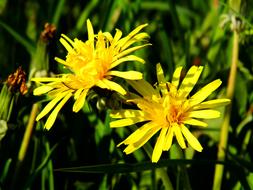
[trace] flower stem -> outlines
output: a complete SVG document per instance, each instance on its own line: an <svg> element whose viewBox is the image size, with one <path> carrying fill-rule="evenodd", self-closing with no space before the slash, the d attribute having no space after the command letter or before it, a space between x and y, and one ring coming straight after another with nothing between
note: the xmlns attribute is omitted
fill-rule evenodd
<svg viewBox="0 0 253 190"><path fill-rule="evenodd" d="M157 168L156 170L157 174L161 179L163 183L166 190L172 190L174 189L171 183L171 181L165 169L163 168ZM153 149L149 143L148 141L144 146L143 145L145 151L150 158L151 160Z"/></svg>
<svg viewBox="0 0 253 190"><path fill-rule="evenodd" d="M171 181L165 169L163 168L157 168L156 171L158 175L161 179L164 185L166 190L174 190L173 185L172 187ZM152 156L153 149L149 142L147 142L143 147L145 151L151 160ZM131 127L132 132L133 131L137 130L137 126L133 125Z"/></svg>
<svg viewBox="0 0 253 190"><path fill-rule="evenodd" d="M234 94L235 82L236 78L237 68L238 57L239 49L239 35L235 30L233 33L233 41L232 58L232 62L228 81L227 92L227 98L231 99L232 101ZM224 121L221 129L220 140L218 148L218 152L217 157L218 161L224 161L225 159L225 151L227 147L228 136L229 132L230 120L231 114L232 104L228 105L225 111ZM213 190L217 190L221 189L222 178L224 169L224 165L216 165L215 170L213 186Z"/></svg>
<svg viewBox="0 0 253 190"><path fill-rule="evenodd" d="M38 109L38 104L33 104L31 113L29 119L24 136L22 142L19 152L18 157L18 161L21 162L23 161L26 154L27 149L29 144L33 129L34 124Z"/></svg>
<svg viewBox="0 0 253 190"><path fill-rule="evenodd" d="M25 132L24 136L23 137L21 147L20 147L17 161L15 169L15 171L12 186L11 190L12 189L16 189L15 185L16 185L20 171L22 164L26 154L31 137L35 121L36 116L38 111L38 104L33 104L30 116L28 122Z"/></svg>

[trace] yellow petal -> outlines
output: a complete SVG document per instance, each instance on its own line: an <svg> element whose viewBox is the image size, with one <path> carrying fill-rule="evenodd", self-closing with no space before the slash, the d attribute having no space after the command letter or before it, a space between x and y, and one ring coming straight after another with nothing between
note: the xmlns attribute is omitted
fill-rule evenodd
<svg viewBox="0 0 253 190"><path fill-rule="evenodd" d="M149 24L144 24L142 25L141 25L136 28L125 37L118 41L117 45L121 47L123 47L125 44L127 42L132 38L141 30Z"/></svg>
<svg viewBox="0 0 253 190"><path fill-rule="evenodd" d="M54 61L58 61L57 62L69 67L72 66L64 60L57 57L53 58L56 60Z"/></svg>
<svg viewBox="0 0 253 190"><path fill-rule="evenodd" d="M192 119L188 119L183 122L185 124L187 124L195 126L207 127L209 125L207 123L194 119L190 118Z"/></svg>
<svg viewBox="0 0 253 190"><path fill-rule="evenodd" d="M198 104L205 100L210 94L218 88L221 84L222 83L220 79L218 79L208 84L202 88L191 97L190 102L191 106L197 105Z"/></svg>
<svg viewBox="0 0 253 190"><path fill-rule="evenodd" d="M197 105L193 107L194 110L201 109L213 108L227 105L232 101L229 99L214 99L216 100L211 100L203 102L202 103Z"/></svg>
<svg viewBox="0 0 253 190"><path fill-rule="evenodd" d="M132 80L138 80L143 78L143 77L142 73L141 73L137 71L127 71L123 72L119 71L110 71L105 75L110 76L110 75L120 77L122 78Z"/></svg>
<svg viewBox="0 0 253 190"><path fill-rule="evenodd" d="M122 34L121 30L117 29L116 28L116 32L113 39L112 44L113 45L118 42L122 35Z"/></svg>
<svg viewBox="0 0 253 190"><path fill-rule="evenodd" d="M179 88L179 94L180 98L181 96L183 97L187 97L192 90L195 85L197 82L203 69L203 67L202 66L198 67L196 66L192 66L187 73L181 84Z"/></svg>
<svg viewBox="0 0 253 190"><path fill-rule="evenodd" d="M85 88L81 88L77 90L76 90L74 94L74 100L78 99L84 89Z"/></svg>
<svg viewBox="0 0 253 190"><path fill-rule="evenodd" d="M108 40L109 40L111 44L113 40L112 34L111 36L111 33L107 32L103 32L103 34L107 39Z"/></svg>
<svg viewBox="0 0 253 190"><path fill-rule="evenodd" d="M183 134L187 141L190 145L192 147L196 150L200 152L204 149L203 148L195 136L193 136L191 132L188 129L188 128L183 125L181 125L181 130Z"/></svg>
<svg viewBox="0 0 253 190"><path fill-rule="evenodd" d="M142 79L143 80L133 81L127 80L128 83L139 93L144 97L146 96L148 97L152 97L152 95L158 95L158 92L146 81Z"/></svg>
<svg viewBox="0 0 253 190"><path fill-rule="evenodd" d="M164 78L164 73L160 63L159 62L156 66L156 70L157 78L158 83L166 83L165 76Z"/></svg>
<svg viewBox="0 0 253 190"><path fill-rule="evenodd" d="M45 124L45 128L48 130L50 129L55 121L60 110L63 106L69 99L72 95L71 91L70 93L67 94L62 100L55 108L48 118Z"/></svg>
<svg viewBox="0 0 253 190"><path fill-rule="evenodd" d="M149 122L143 125L143 126L139 128L130 135L122 142L117 145L117 147L123 144L129 145L130 144L136 143L138 141L143 138L143 137L147 132L153 128L157 128L157 124L152 122Z"/></svg>
<svg viewBox="0 0 253 190"><path fill-rule="evenodd" d="M73 112L76 112L80 111L80 110L83 106L85 102L86 97L88 90L83 90L82 92L75 102L73 106Z"/></svg>
<svg viewBox="0 0 253 190"><path fill-rule="evenodd" d="M63 38L72 46L74 46L74 42L68 37L64 34L61 34L62 38Z"/></svg>
<svg viewBox="0 0 253 190"><path fill-rule="evenodd" d="M110 122L110 127L112 128L123 127L135 124L136 123L146 121L146 119L142 117L136 117L132 118L121 119L114 121Z"/></svg>
<svg viewBox="0 0 253 190"><path fill-rule="evenodd" d="M161 156L163 149L164 143L165 145L165 136L168 129L168 128L165 127L163 128L162 129L155 145L152 156L152 162L157 163Z"/></svg>
<svg viewBox="0 0 253 190"><path fill-rule="evenodd" d="M141 147L156 133L162 128L159 127L155 127L151 129L140 139L140 140L133 144L129 144L124 150L125 153L128 154L132 153L133 152Z"/></svg>
<svg viewBox="0 0 253 190"><path fill-rule="evenodd" d="M140 33L134 36L135 37L131 39L124 44L125 45L121 47L121 51L124 50L133 44L138 41L141 41L142 39L149 38L149 35L148 34L143 32L144 33Z"/></svg>
<svg viewBox="0 0 253 190"><path fill-rule="evenodd" d="M177 124L173 126L172 126L175 133L176 138L178 143L183 150L184 148L185 150L186 146L181 130L181 129Z"/></svg>
<svg viewBox="0 0 253 190"><path fill-rule="evenodd" d="M144 116L144 112L140 110L136 110L126 109L124 110L115 110L111 111L110 116L110 117L115 118L125 118L138 117L142 117Z"/></svg>
<svg viewBox="0 0 253 190"><path fill-rule="evenodd" d="M166 151L168 151L170 148L171 147L174 134L173 128L171 127L169 127L169 129L167 133L165 138L166 140L164 144L163 150Z"/></svg>
<svg viewBox="0 0 253 190"><path fill-rule="evenodd" d="M73 92L73 90L66 87L67 86L63 86L61 87L56 87L58 88L54 87L56 88L54 89L49 92L48 93L47 95L51 97L55 97L59 95L61 93L65 91L68 91Z"/></svg>
<svg viewBox="0 0 253 190"><path fill-rule="evenodd" d="M89 19L87 19L87 26L88 36L88 40L92 42L94 41L94 34L93 27ZM93 48L94 50L94 43L91 43Z"/></svg>
<svg viewBox="0 0 253 190"><path fill-rule="evenodd" d="M39 87L38 87L33 90L33 95L37 96L38 95L44 94L52 90L53 89L55 89L51 86L44 85Z"/></svg>
<svg viewBox="0 0 253 190"><path fill-rule="evenodd" d="M96 84L96 86L100 87L101 88L112 90L118 92L123 95L127 94L126 93L125 89L120 86L120 85L107 79L101 79L103 80L99 80Z"/></svg>
<svg viewBox="0 0 253 190"><path fill-rule="evenodd" d="M70 53L74 51L72 47L64 38L60 38L60 41L67 51Z"/></svg>
<svg viewBox="0 0 253 190"><path fill-rule="evenodd" d="M142 48L146 46L147 46L152 44L145 44L143 45L135 46L125 50L115 56L114 59L118 59L131 53Z"/></svg>
<svg viewBox="0 0 253 190"><path fill-rule="evenodd" d="M176 69L174 73L173 72L172 82L171 82L176 88L177 89L179 85L181 73L183 67L179 67L177 68Z"/></svg>
<svg viewBox="0 0 253 190"><path fill-rule="evenodd" d="M50 112L57 103L64 97L68 94L69 94L68 90L67 92L63 92L58 94L55 98L48 103L36 118L36 121L40 120L43 117Z"/></svg>
<svg viewBox="0 0 253 190"><path fill-rule="evenodd" d="M197 111L193 111L189 112L189 116L188 117L198 118L207 119L211 119L220 117L220 112L216 110L199 110Z"/></svg>
<svg viewBox="0 0 253 190"><path fill-rule="evenodd" d="M111 69L115 67L124 62L131 61L136 61L144 64L145 62L143 59L137 56L133 55L129 55L124 57L123 57L119 59L114 57L113 62L110 66L109 69Z"/></svg>

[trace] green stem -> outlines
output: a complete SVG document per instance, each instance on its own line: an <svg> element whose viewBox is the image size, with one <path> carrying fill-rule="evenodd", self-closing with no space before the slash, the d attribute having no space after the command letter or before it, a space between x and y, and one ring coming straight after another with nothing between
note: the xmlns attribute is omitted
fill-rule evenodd
<svg viewBox="0 0 253 190"><path fill-rule="evenodd" d="M168 175L166 170L163 168L157 168L156 170L158 177L160 177L163 182L164 185L166 190L172 190L174 189L171 183L171 181ZM144 146L143 145L145 151L150 158L151 160L152 156L153 149L150 144L150 143L147 142Z"/></svg>
<svg viewBox="0 0 253 190"><path fill-rule="evenodd" d="M16 186L14 185L18 184L18 177L20 173L22 164L26 154L31 137L35 120L37 114L38 108L38 104L33 104L32 109L27 126L25 132L19 152L18 157L18 159L16 165L15 171L14 173L12 187L9 189L16 189Z"/></svg>
<svg viewBox="0 0 253 190"><path fill-rule="evenodd" d="M18 160L19 162L23 162L24 158L26 154L27 150L31 137L35 120L37 114L38 108L38 104L34 104L32 107L32 109L29 119L24 136L22 142L19 152L18 156Z"/></svg>
<svg viewBox="0 0 253 190"><path fill-rule="evenodd" d="M237 68L238 57L239 49L239 34L235 31L234 30L233 37L232 62L228 81L227 94L227 98L231 99L232 101L234 94L235 82L236 78ZM225 112L224 121L221 129L220 140L218 148L218 152L217 157L218 161L224 161L225 159L225 151L227 147L228 135L229 134L230 118L231 116L232 102L227 108ZM221 187L223 173L224 169L224 165L216 165L215 170L213 186L213 190L219 190Z"/></svg>
<svg viewBox="0 0 253 190"><path fill-rule="evenodd" d="M166 190L174 190L173 186L172 185L171 181L168 175L166 170L163 168L158 168L157 167L156 172L158 176L159 177L160 177L164 185ZM145 151L151 160L152 156L153 149L149 142L148 141L143 147ZM131 128L132 132L133 131L137 130L137 128L134 124Z"/></svg>

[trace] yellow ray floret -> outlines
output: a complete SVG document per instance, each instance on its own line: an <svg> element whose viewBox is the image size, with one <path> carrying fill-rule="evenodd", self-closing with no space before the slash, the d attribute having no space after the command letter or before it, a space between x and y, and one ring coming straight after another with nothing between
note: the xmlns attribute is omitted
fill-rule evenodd
<svg viewBox="0 0 253 190"><path fill-rule="evenodd" d="M202 127L207 127L207 123L203 122L202 119L212 119L220 117L220 112L214 109L219 106L224 106L230 103L230 99L217 99L205 101L207 97L217 89L221 85L221 81L218 79L208 84L191 96L189 96L200 76L203 69L203 67L192 66L187 73L184 79L180 82L182 67L177 68L174 73L172 78L172 82L166 82L161 66L158 63L157 68L157 76L158 84L154 87L144 80L132 81L128 81L129 83L141 96L136 95L135 99L128 100L128 102L134 102L140 110L134 110L130 109L124 110L113 110L111 113L111 117L118 120L111 121L110 126L114 128L128 126L137 123L145 121L146 123L135 131L126 139L117 146L124 144L128 146L124 150L125 154L130 154L142 146L153 136L159 131L161 131L156 141L152 155L152 162L158 162L161 156L163 151L168 151L172 144L174 135L182 150L186 148L186 141L194 150L201 152L203 148L196 137L191 133L186 125L190 125Z"/></svg>
<svg viewBox="0 0 253 190"><path fill-rule="evenodd" d="M101 31L95 34L90 20L87 21L88 40L84 41L77 39L73 40L63 34L60 39L60 41L67 51L67 55L65 59L55 58L55 60L66 67L71 72L68 74L62 74L56 77L38 78L34 78L31 80L41 85L34 90L34 95L38 95L47 94L52 99L37 117L38 121L50 112L50 115L45 125L45 129L50 129L55 121L58 113L65 103L73 96L75 102L73 106L73 111L78 112L83 107L88 93L91 88L95 86L105 89L112 90L124 95L126 92L124 88L119 84L110 80L115 76L130 80L137 80L142 79L142 73L135 71L118 71L115 67L124 62L137 61L135 62L146 63L143 59L131 53L151 44L147 43L148 34L144 32L140 32L147 24L140 25L126 36L122 38L122 32L117 29L115 35L113 36L108 32L103 32ZM143 44L136 45L137 42L143 42Z"/></svg>

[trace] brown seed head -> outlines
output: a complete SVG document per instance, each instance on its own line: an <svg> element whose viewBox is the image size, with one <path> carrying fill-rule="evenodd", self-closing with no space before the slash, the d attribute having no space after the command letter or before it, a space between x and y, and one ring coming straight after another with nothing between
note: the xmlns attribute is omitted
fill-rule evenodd
<svg viewBox="0 0 253 190"><path fill-rule="evenodd" d="M10 91L16 92L18 91L23 95L27 93L28 89L26 85L26 74L22 69L20 66L15 72L15 73L9 75L7 81L7 83L8 87L12 90Z"/></svg>
<svg viewBox="0 0 253 190"><path fill-rule="evenodd" d="M43 42L47 43L53 39L56 32L56 27L52 24L47 23L44 25L44 29L41 33L40 38Z"/></svg>

